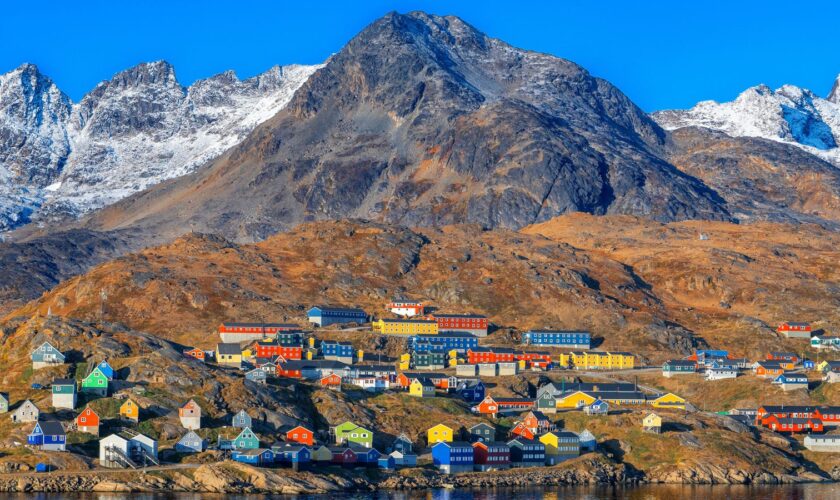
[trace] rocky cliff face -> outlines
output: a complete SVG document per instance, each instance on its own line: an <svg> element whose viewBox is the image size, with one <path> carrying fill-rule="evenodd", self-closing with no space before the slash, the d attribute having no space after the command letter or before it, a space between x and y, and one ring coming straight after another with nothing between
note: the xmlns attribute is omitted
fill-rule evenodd
<svg viewBox="0 0 840 500"><path fill-rule="evenodd" d="M171 65L163 61L143 64L117 74L111 80L101 83L76 105L33 65L28 64L0 77L0 195L0 232L34 220L44 221L59 216L75 216L108 204L167 179L188 173L237 143L256 126L276 113L287 103L293 93L316 68L312 66L275 67L260 75L240 81L233 72L223 73L185 88L178 83Z"/></svg>
<svg viewBox="0 0 840 500"><path fill-rule="evenodd" d="M363 30L304 84L284 111L257 129L242 143L207 168L119 204L90 222L93 227L106 228L129 223L165 232L188 227L242 239L260 238L300 221L355 216L416 225L476 222L486 226L516 228L570 211L637 214L663 220L729 217L721 199L695 178L683 173L657 156L664 142L664 132L614 86L592 76L578 65L559 58L518 49L487 36L457 18L415 14L389 14ZM181 201L188 190L190 203Z"/></svg>

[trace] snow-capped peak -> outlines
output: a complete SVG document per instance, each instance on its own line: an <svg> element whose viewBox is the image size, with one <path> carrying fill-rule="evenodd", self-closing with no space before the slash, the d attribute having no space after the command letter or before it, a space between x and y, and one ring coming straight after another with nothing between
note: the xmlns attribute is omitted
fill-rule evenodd
<svg viewBox="0 0 840 500"><path fill-rule="evenodd" d="M294 93L319 66L276 66L257 76L241 81L233 71L227 71L185 87L178 83L173 66L164 60L136 65L99 84L75 104L33 64L24 64L0 77L0 232L31 220L42 219L54 213L77 215L106 205L166 179L186 174L238 143L257 125L274 115L288 103Z"/></svg>
<svg viewBox="0 0 840 500"><path fill-rule="evenodd" d="M718 130L734 137L758 137L795 145L840 166L840 103L836 102L839 98L836 82L835 87L828 99L822 99L809 90L792 85L784 85L774 91L764 84L747 89L731 102L702 101L689 110L667 110L654 113L653 117L663 128L671 130L689 126L696 126Z"/></svg>
<svg viewBox="0 0 840 500"><path fill-rule="evenodd" d="M836 104L840 104L840 75L839 73L830 92L827 99L832 102Z"/></svg>

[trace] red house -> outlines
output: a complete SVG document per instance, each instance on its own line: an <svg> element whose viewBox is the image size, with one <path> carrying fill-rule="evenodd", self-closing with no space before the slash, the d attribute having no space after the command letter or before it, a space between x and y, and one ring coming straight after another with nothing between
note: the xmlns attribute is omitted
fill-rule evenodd
<svg viewBox="0 0 840 500"><path fill-rule="evenodd" d="M95 435L99 435L100 417L90 407L86 407L76 418L75 421L78 431Z"/></svg>
<svg viewBox="0 0 840 500"><path fill-rule="evenodd" d="M533 366L543 368L547 368L551 361L551 357L550 353L541 351L530 351L532 352L523 351L515 354L515 360L517 361L524 360Z"/></svg>
<svg viewBox="0 0 840 500"><path fill-rule="evenodd" d="M809 333L813 330L809 323L799 322L784 322L777 328L777 332L785 334L788 333Z"/></svg>
<svg viewBox="0 0 840 500"><path fill-rule="evenodd" d="M768 428L777 432L789 432L793 433L808 432L822 432L824 429L822 421L812 418L789 418L779 417L775 415L771 415L763 419L763 425Z"/></svg>
<svg viewBox="0 0 840 500"><path fill-rule="evenodd" d="M323 377L319 380L319 384L323 387L327 387L331 388L340 387L342 383L342 378L335 373L332 373Z"/></svg>
<svg viewBox="0 0 840 500"><path fill-rule="evenodd" d="M535 401L525 398L495 398L491 396L486 396L472 411L482 414L486 414L495 415L499 413L512 412L519 412L532 409Z"/></svg>
<svg viewBox="0 0 840 500"><path fill-rule="evenodd" d="M516 353L513 349L493 347L475 347L467 350L467 362L470 364L512 362L515 360Z"/></svg>
<svg viewBox="0 0 840 500"><path fill-rule="evenodd" d="M282 362L277 364L276 369L276 376L284 378L302 378L302 371L300 367L292 365L289 363Z"/></svg>
<svg viewBox="0 0 840 500"><path fill-rule="evenodd" d="M404 389L408 389L412 381L417 378L421 379L425 378L431 381L437 389L448 390L458 384L457 383L455 378L443 373L411 372L402 372L397 375L396 380L397 385Z"/></svg>
<svg viewBox="0 0 840 500"><path fill-rule="evenodd" d="M314 436L312 431L302 426L296 426L286 432L285 436L287 442L303 444L310 446L314 445Z"/></svg>
<svg viewBox="0 0 840 500"><path fill-rule="evenodd" d="M490 441L480 441L473 443L474 465L477 470L482 471L501 469L507 469L511 466L510 448L506 443Z"/></svg>
<svg viewBox="0 0 840 500"><path fill-rule="evenodd" d="M192 349L184 351L184 355L199 360L203 362L205 361L206 354L204 350L197 348L192 348Z"/></svg>
<svg viewBox="0 0 840 500"><path fill-rule="evenodd" d="M840 426L840 406L833 406L829 407L823 407L816 409L813 413L813 417L818 419L825 425L836 426Z"/></svg>
<svg viewBox="0 0 840 500"><path fill-rule="evenodd" d="M256 358L268 358L272 359L280 356L287 360L302 360L303 346L293 346L283 345L273 341L261 341L256 343Z"/></svg>
<svg viewBox="0 0 840 500"><path fill-rule="evenodd" d="M796 354L791 352L771 352L766 355L766 359L772 361L788 361L794 364L798 363L800 360Z"/></svg>
<svg viewBox="0 0 840 500"><path fill-rule="evenodd" d="M535 438L536 434L526 425L522 422L518 422L512 429L510 432L511 437L518 436L525 438L530 440Z"/></svg>
<svg viewBox="0 0 840 500"><path fill-rule="evenodd" d="M469 314L462 315L450 314L438 314L434 315L430 315L429 318L435 320L438 326L438 331L463 331L472 333L478 336L486 336L489 323L487 317L479 315Z"/></svg>
<svg viewBox="0 0 840 500"><path fill-rule="evenodd" d="M358 459L357 455L351 448L339 447L331 447L329 448L332 453L332 463L347 465L353 465L357 463Z"/></svg>

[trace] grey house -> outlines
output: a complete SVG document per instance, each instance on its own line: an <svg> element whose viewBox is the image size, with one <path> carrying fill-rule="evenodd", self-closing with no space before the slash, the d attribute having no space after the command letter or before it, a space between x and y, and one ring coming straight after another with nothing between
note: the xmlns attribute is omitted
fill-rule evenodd
<svg viewBox="0 0 840 500"><path fill-rule="evenodd" d="M75 380L67 379L54 379L51 385L52 399L52 406L57 409L75 409L77 401L77 388Z"/></svg>
<svg viewBox="0 0 840 500"><path fill-rule="evenodd" d="M204 451L207 445L207 441L199 436L195 431L189 431L175 444L175 451L183 453L199 453Z"/></svg>
<svg viewBox="0 0 840 500"><path fill-rule="evenodd" d="M232 427L237 428L250 428L252 425L252 420L251 416L246 413L245 410L241 410L241 411L234 415L232 419Z"/></svg>
<svg viewBox="0 0 840 500"><path fill-rule="evenodd" d="M38 369L50 366L59 365L65 363L65 356L57 349L48 342L44 342L43 344L34 350L31 354L31 358L33 365L33 369Z"/></svg>
<svg viewBox="0 0 840 500"><path fill-rule="evenodd" d="M9 395L6 393L0 393L0 413L4 413L8 412L9 408Z"/></svg>
<svg viewBox="0 0 840 500"><path fill-rule="evenodd" d="M496 429L491 425L483 422L473 426L468 429L469 437L469 442L491 442L495 441L496 435Z"/></svg>
<svg viewBox="0 0 840 500"><path fill-rule="evenodd" d="M40 414L39 409L30 400L26 400L11 416L13 422L17 423L32 422L37 422Z"/></svg>
<svg viewBox="0 0 840 500"><path fill-rule="evenodd" d="M245 374L245 378L250 381L261 384L266 384L267 380L267 374L265 370L258 368L249 371Z"/></svg>

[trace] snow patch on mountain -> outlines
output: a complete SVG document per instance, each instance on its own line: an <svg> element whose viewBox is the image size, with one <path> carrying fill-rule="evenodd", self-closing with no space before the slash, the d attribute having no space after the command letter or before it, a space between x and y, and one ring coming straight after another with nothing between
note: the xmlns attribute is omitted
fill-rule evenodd
<svg viewBox="0 0 840 500"><path fill-rule="evenodd" d="M721 103L714 101L702 101L689 110L669 110L656 112L651 116L664 128L670 130L692 126L714 129L735 137L758 137L797 146L840 167L840 104L839 77L828 99L820 98L808 90L787 84L774 91L764 85L753 87L740 94L734 101Z"/></svg>
<svg viewBox="0 0 840 500"><path fill-rule="evenodd" d="M0 232L36 220L44 220L57 215L76 216L112 203L164 180L188 174L239 142L258 125L273 116L287 104L294 93L319 66L276 66L255 77L241 80L231 70L186 87L180 85L170 64L160 61L135 66L100 84L75 104L32 64L26 64L0 77Z"/></svg>

